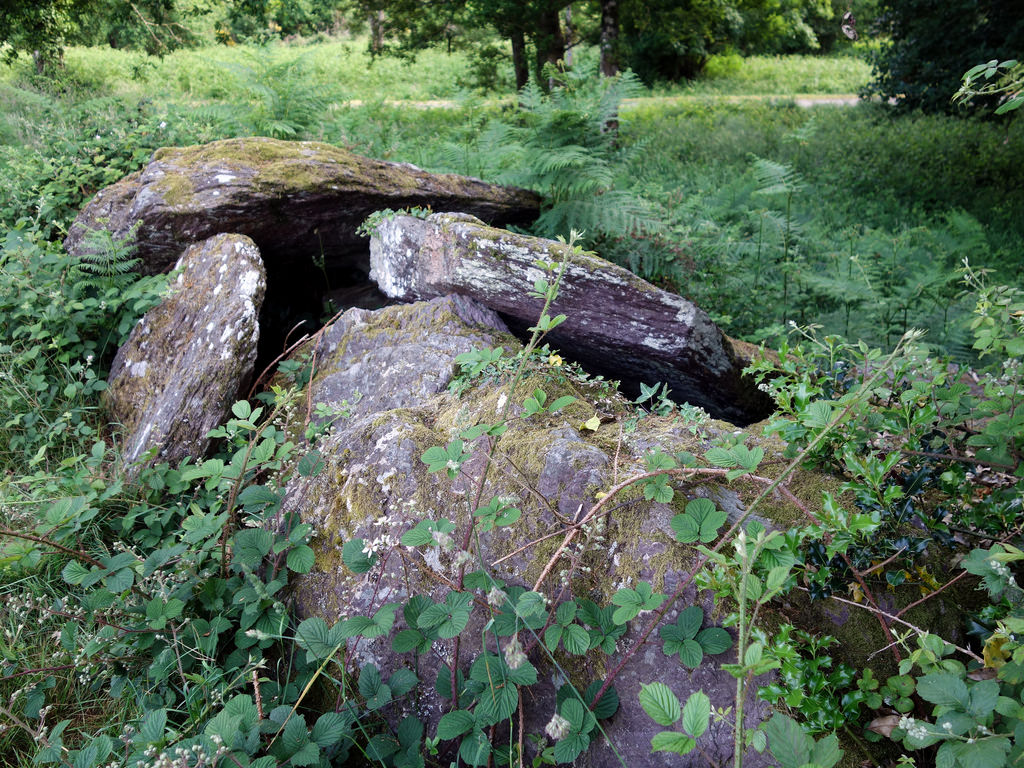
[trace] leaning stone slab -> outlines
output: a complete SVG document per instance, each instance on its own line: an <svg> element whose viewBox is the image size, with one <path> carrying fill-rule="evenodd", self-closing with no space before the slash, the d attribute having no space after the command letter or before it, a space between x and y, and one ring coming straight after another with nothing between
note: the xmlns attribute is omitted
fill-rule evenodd
<svg viewBox="0 0 1024 768"><path fill-rule="evenodd" d="M355 230L369 214L380 209L416 206L464 210L491 222L526 223L536 218L540 199L532 192L488 184L472 178L428 173L411 165L373 160L324 143L290 142L264 138L242 138L218 141L207 145L159 149L144 169L99 192L77 217L64 244L70 254L89 252L88 231L105 228L118 237L126 237L135 228L137 252L147 273L164 272L185 248L221 232L246 234L256 243L271 273L280 265L295 265L315 271L310 257L324 258L328 269L350 258L355 250L365 261L365 243Z"/></svg>
<svg viewBox="0 0 1024 768"><path fill-rule="evenodd" d="M546 337L552 344L590 370L630 384L666 382L674 399L702 407L713 415L740 425L760 420L773 410L770 402L741 371L747 362L702 309L680 296L660 290L626 270L591 254L574 255L551 314L565 314L568 319ZM371 274L387 297L405 300L424 299L451 293L467 295L501 314L513 328L523 329L537 322L544 301L531 295L535 280L546 276L534 263L537 259L558 260L568 256L568 248L557 242L495 229L468 215L438 213L423 219L400 215L382 222L371 240Z"/></svg>
<svg viewBox="0 0 1024 768"><path fill-rule="evenodd" d="M122 427L122 459L129 473L136 473L139 460L155 447L155 462L176 463L188 456L203 457L209 445L208 432L223 422L241 389L252 376L259 331L257 318L266 288L265 270L258 250L249 238L238 235L219 235L187 249L175 265L178 273L170 284L171 295L144 315L114 359L105 396L110 421Z"/></svg>

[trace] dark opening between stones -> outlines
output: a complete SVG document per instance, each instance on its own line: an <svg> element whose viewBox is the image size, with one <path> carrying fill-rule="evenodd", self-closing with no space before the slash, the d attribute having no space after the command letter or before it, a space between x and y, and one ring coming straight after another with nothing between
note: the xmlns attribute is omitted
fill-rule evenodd
<svg viewBox="0 0 1024 768"><path fill-rule="evenodd" d="M261 332L256 369L257 376L289 346L305 335L311 335L336 313L355 307L373 310L402 302L387 298L369 277L370 263L368 239L357 239L331 252L323 251L301 255L293 251L286 259L272 252L265 256L268 274L266 299L260 316ZM568 360L580 364L587 372L620 382L620 389L626 397L635 398L640 394L640 384L655 385L664 379L654 367L642 378L615 365L616 357L603 350L562 347L553 342L551 347ZM511 332L524 343L530 338L529 324L506 314L498 313ZM735 413L725 414L709 409L712 416L725 419L740 426L745 426L755 419L737 419ZM680 392L670 391L670 399L680 405L689 401Z"/></svg>

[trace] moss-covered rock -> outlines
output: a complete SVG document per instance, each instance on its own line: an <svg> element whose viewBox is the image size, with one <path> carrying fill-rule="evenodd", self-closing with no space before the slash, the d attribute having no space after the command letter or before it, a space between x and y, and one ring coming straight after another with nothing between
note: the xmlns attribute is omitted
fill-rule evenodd
<svg viewBox="0 0 1024 768"><path fill-rule="evenodd" d="M114 359L105 396L110 421L120 426L121 457L129 472L136 472L138 460L155 447L155 460L175 463L188 456L203 457L209 444L207 433L224 421L236 396L252 375L259 333L257 318L266 288L265 270L258 250L249 237L222 234L187 249L175 266L179 273L170 284L170 295L142 317Z"/></svg>
<svg viewBox="0 0 1024 768"><path fill-rule="evenodd" d="M427 207L468 211L489 221L504 223L528 223L536 217L540 199L531 192L492 185L466 177L428 173L410 165L373 160L324 143L283 141L266 138L238 138L199 146L158 149L145 169L102 191L83 210L70 230L65 246L72 254L88 250L88 230L103 228L123 238L137 225L137 248L147 273L167 270L185 247L221 232L245 233L257 244L272 275L280 266L294 268L298 265L313 275L311 257L324 257L329 268L366 268L366 246L354 230L371 213L382 208Z"/></svg>
<svg viewBox="0 0 1024 768"><path fill-rule="evenodd" d="M556 361L529 369L516 394L501 386L479 386L459 398L444 390L453 368L436 353L465 345L518 347L514 340L495 329L491 315L463 297L448 297L369 313L352 309L323 334L311 388L313 399L336 403L363 394L351 419L340 422L318 445L325 467L315 478L294 478L287 487L286 509L298 511L315 530L316 567L295 586L295 598L301 616L321 616L329 623L355 614L372 615L381 605L421 594L440 602L457 576L460 545L413 550L399 545L401 535L423 520L451 519L459 542L479 498L508 497L523 513L515 525L482 532L473 542L488 570L509 585L535 586L550 596L585 598L605 606L618 588L646 579L658 590L670 593L695 564L695 550L675 543L669 523L687 497L717 494L716 487L700 483L681 488L681 502L662 504L645 501L638 487L622 493L601 523L577 532L564 550L561 545L573 524L617 481L643 470L642 456L656 444L670 451L706 447L711 437L733 426L708 421L698 429L677 419L653 418L631 430L626 421L635 413L606 383L568 375ZM638 706L639 685L657 680L669 684L681 699L702 688L718 708L732 706L736 681L720 670L721 656L692 671L662 653L659 642L643 649L615 680L622 709L604 728L628 764L673 765L679 762L651 753L650 738L660 729ZM416 696L393 713L397 719L413 709L433 728L446 707L432 687L441 665L451 661L452 643L435 643L432 653L420 657L392 652L390 637L350 642L349 653L356 667L375 663L386 677L400 667L414 667L423 683ZM538 651L533 654L545 681L529 695L538 697L527 709L526 729L539 733L554 711L552 680L564 674L583 687L608 672L618 654L639 640L643 622L633 622L613 658L594 651L583 658L558 653L559 672ZM474 442L474 452L456 479L428 471L420 456L432 446L443 445L478 423L496 423L507 406L509 429L501 435L483 489L476 488L487 462L485 437ZM545 390L550 400L569 394L578 400L556 413L523 420L518 402L538 387ZM343 544L359 537L381 557L369 574L355 575L343 565ZM478 609L464 637L459 661L464 668L479 654L487 610ZM729 728L718 722L703 747L724 760L732 751ZM579 764L618 765L613 752L605 745L595 745ZM686 604L702 604L710 617L714 608L690 586L668 616L671 621ZM775 501L765 514L794 515L782 501ZM595 414L603 422L596 431L580 427ZM751 705L751 726L765 713L762 705ZM764 757L752 753L748 765L765 765ZM429 352L411 354L410 339ZM738 485L737 504L748 494Z"/></svg>

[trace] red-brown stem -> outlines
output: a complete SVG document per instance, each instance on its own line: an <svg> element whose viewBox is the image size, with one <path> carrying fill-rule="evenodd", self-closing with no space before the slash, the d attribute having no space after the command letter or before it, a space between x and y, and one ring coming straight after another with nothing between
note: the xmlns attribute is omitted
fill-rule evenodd
<svg viewBox="0 0 1024 768"><path fill-rule="evenodd" d="M13 531L5 528L0 528L0 535L32 541L45 545L72 556L76 559L91 565L101 568L106 567L99 561L82 552L66 547L48 539L30 534Z"/></svg>
<svg viewBox="0 0 1024 768"><path fill-rule="evenodd" d="M896 619L900 617L905 613L915 607L937 595L962 578L968 575L968 571L964 570L940 587L917 600L909 604L895 614Z"/></svg>

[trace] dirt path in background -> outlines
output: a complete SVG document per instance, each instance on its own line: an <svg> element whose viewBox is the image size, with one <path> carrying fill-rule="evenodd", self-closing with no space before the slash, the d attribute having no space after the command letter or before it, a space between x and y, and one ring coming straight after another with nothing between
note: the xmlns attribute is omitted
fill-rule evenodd
<svg viewBox="0 0 1024 768"><path fill-rule="evenodd" d="M621 102L625 110L646 105L661 105L683 104L690 102L718 101L729 103L740 103L748 101L764 101L774 104L793 102L799 107L806 108L817 106L848 106L857 104L860 100L856 94L837 94L831 95L809 94L778 95L774 94L726 95L703 94L698 95L684 95L671 96L654 96L626 99ZM347 106L358 107L376 104L391 107L406 107L416 109L454 109L462 106L463 102L448 99L428 100L389 100L375 101L354 99L334 104L337 106ZM515 103L512 97L498 99L488 99L478 103L489 106Z"/></svg>

